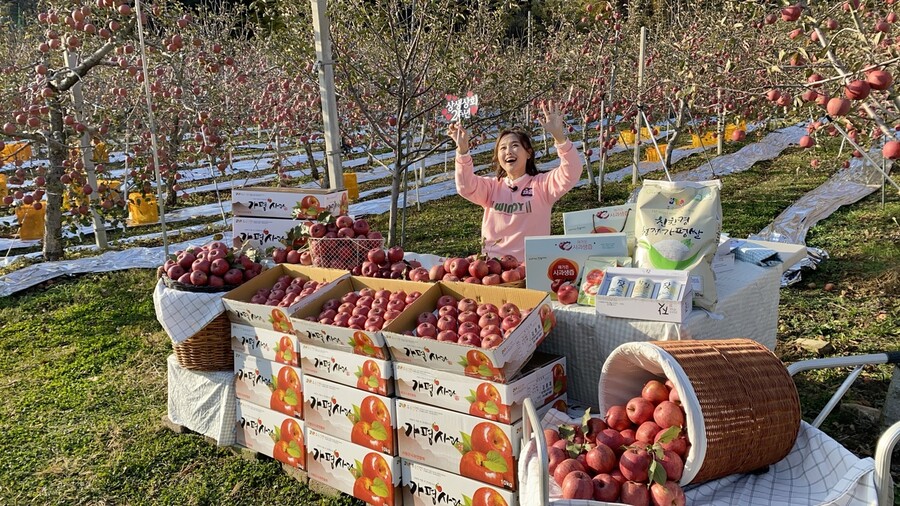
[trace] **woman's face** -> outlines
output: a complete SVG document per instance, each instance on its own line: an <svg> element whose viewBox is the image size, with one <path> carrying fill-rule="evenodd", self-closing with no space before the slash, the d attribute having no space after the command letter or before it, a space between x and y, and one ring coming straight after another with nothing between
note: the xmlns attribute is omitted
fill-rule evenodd
<svg viewBox="0 0 900 506"><path fill-rule="evenodd" d="M497 148L497 157L500 165L506 172L511 179L515 179L523 175L526 169L526 164L533 154L521 141L518 135L514 133L504 135L499 141Z"/></svg>

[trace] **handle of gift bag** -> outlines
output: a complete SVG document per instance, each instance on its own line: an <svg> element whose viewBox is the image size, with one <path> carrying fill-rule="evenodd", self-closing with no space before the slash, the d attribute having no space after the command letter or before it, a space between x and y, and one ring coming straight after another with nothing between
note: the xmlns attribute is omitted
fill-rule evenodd
<svg viewBox="0 0 900 506"><path fill-rule="evenodd" d="M524 436L522 442L523 449L532 438L532 431L535 442L540 472L539 492L543 504L549 504L549 471L548 466L549 458L544 433L533 402L531 398L527 397L524 401L523 405L524 411L523 432Z"/></svg>

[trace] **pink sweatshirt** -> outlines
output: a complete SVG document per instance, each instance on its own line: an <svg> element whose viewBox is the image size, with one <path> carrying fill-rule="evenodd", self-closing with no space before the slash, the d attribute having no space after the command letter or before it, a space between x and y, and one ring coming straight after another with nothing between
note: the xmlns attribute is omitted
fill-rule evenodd
<svg viewBox="0 0 900 506"><path fill-rule="evenodd" d="M561 162L559 167L535 176L524 175L510 187L505 179L497 180L496 176L475 176L472 156L468 154L456 157L455 176L457 191L464 198L484 208L482 223L482 236L485 240L484 253L493 258L509 254L523 262L525 258L525 236L550 235L550 218L552 205L579 182L583 167L582 161L570 140L556 146Z"/></svg>

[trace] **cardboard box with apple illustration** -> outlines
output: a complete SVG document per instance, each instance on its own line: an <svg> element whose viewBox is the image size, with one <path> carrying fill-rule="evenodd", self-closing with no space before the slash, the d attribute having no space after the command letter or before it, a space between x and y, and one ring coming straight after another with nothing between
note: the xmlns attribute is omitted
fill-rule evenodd
<svg viewBox="0 0 900 506"><path fill-rule="evenodd" d="M335 216L348 213L348 190L335 190L296 188L255 187L246 187L232 189L232 211L235 217L252 217L289 219L291 218L315 220L322 212L328 212Z"/></svg>
<svg viewBox="0 0 900 506"><path fill-rule="evenodd" d="M238 400L236 404L236 424L235 428L237 444L268 456L290 466L300 469L306 469L306 436L304 422L293 417L244 401Z"/></svg>
<svg viewBox="0 0 900 506"><path fill-rule="evenodd" d="M313 280L321 283L332 284L349 277L348 271L287 264L280 264L263 272L251 280L225 294L222 301L230 321L278 332L293 333L294 329L288 316L295 310L314 303L329 287L324 287L294 304L286 307L272 306L249 302L257 291L264 288L270 289L282 275L288 275L294 278L300 277L306 280Z"/></svg>
<svg viewBox="0 0 900 506"><path fill-rule="evenodd" d="M292 325L301 342L350 352L382 359L389 359L390 355L382 330L368 330L354 329L307 320L308 317L317 317L321 312L322 305L330 299L338 299L351 292L358 292L363 289L380 290L384 289L394 293L402 291L408 295L416 292L421 294L420 298L437 290L436 286L427 284L408 281L359 277L352 276L340 280L317 296L317 303L303 306L291 316ZM408 305L404 304L400 311L400 316L385 326L386 329L414 308L415 303Z"/></svg>
<svg viewBox="0 0 900 506"><path fill-rule="evenodd" d="M634 204L627 203L622 205L604 207L563 213L563 223L565 235L620 233L626 234L629 252L633 252L635 244L635 221Z"/></svg>
<svg viewBox="0 0 900 506"><path fill-rule="evenodd" d="M579 281L586 261L590 256L621 257L628 257L627 236L622 233L606 233L604 234L588 234L557 236L544 236L526 237L525 242L526 285L530 289L555 292L559 284L567 281L574 284Z"/></svg>
<svg viewBox="0 0 900 506"><path fill-rule="evenodd" d="M383 331L395 362L414 364L438 370L504 383L509 381L525 364L533 354L537 346L549 333L555 325L555 318L547 292L460 283L450 283L438 282L411 305L401 315L386 326ZM479 303L491 303L500 308L510 303L521 311L529 311L521 320L519 324L508 332L502 342L494 348L481 348L406 335L406 331L416 328L419 313L435 311L438 299L444 295L451 295L457 299L470 298Z"/></svg>
<svg viewBox="0 0 900 506"><path fill-rule="evenodd" d="M397 391L399 397L507 424L517 422L523 418L523 403L526 398L532 398L536 406L543 406L565 394L567 386L565 357L536 353L517 376L508 383L504 384L436 370L422 366L400 363L395 364Z"/></svg>
<svg viewBox="0 0 900 506"><path fill-rule="evenodd" d="M299 344L296 335L291 332L279 332L237 323L231 323L231 341L233 350L258 358L294 366L299 366Z"/></svg>
<svg viewBox="0 0 900 506"><path fill-rule="evenodd" d="M251 356L238 352L234 352L235 394L236 398L298 418L303 418L303 392L302 373L299 368Z"/></svg>
<svg viewBox="0 0 900 506"><path fill-rule="evenodd" d="M476 506L517 506L517 493L502 488L496 487L440 469L401 459L403 504L407 506L433 506L437 504Z"/></svg>
<svg viewBox="0 0 900 506"><path fill-rule="evenodd" d="M264 252L270 248L285 247L289 233L293 228L301 226L310 220L297 220L286 218L250 217L234 216L233 221L233 236Z"/></svg>
<svg viewBox="0 0 900 506"><path fill-rule="evenodd" d="M366 447L354 444L312 428L307 428L307 470L309 478L334 488L372 505L397 506L402 505L402 493L400 486L402 474L399 457L392 457L372 450Z"/></svg>
<svg viewBox="0 0 900 506"><path fill-rule="evenodd" d="M395 399L371 393L311 376L305 375L303 379L304 394L306 402L304 413L307 426L325 433L389 455L397 455Z"/></svg>
<svg viewBox="0 0 900 506"><path fill-rule="evenodd" d="M316 377L384 396L392 396L394 392L393 365L391 361L374 358L325 347L316 346L306 343L301 343L300 347L301 361L300 365L304 375Z"/></svg>
<svg viewBox="0 0 900 506"><path fill-rule="evenodd" d="M402 459L426 464L479 481L510 490L516 490L517 461L522 437L522 422L505 424L476 417L403 399L397 399L397 426L399 454Z"/></svg>

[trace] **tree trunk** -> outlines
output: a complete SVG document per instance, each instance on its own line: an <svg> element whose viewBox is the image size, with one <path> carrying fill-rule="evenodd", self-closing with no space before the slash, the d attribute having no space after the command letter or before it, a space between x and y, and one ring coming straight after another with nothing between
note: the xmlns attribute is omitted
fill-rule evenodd
<svg viewBox="0 0 900 506"><path fill-rule="evenodd" d="M45 261L57 261L63 257L62 226L62 199L64 187L59 178L64 174L64 163L67 157L66 148L66 137L63 120L63 113L59 99L53 98L50 102L50 134L54 142L48 143L49 165L46 181L47 189L47 208L45 216L45 227L43 243L43 256Z"/></svg>
<svg viewBox="0 0 900 506"><path fill-rule="evenodd" d="M664 158L666 167L671 167L672 154L675 148L684 128L684 110L685 108L684 99L679 99L679 108L676 117L674 129L674 134L667 140L668 146Z"/></svg>
<svg viewBox="0 0 900 506"><path fill-rule="evenodd" d="M391 201L389 217L388 244L390 246L397 244L398 236L397 227L398 229L398 217L400 190L402 178L404 172L401 168L401 156L398 151L392 177L391 190Z"/></svg>
<svg viewBox="0 0 900 506"><path fill-rule="evenodd" d="M588 155L588 118L583 116L582 141L582 152L584 153L585 163L585 167L587 171L589 182L588 187L592 189L595 183L592 170L590 158Z"/></svg>
<svg viewBox="0 0 900 506"><path fill-rule="evenodd" d="M176 176L178 167L177 160L180 149L181 140L180 127L180 117L175 113L174 123L168 144L168 164L170 168L166 180L166 187L167 193L165 205L168 208L175 206L177 202L177 193L174 188L176 181Z"/></svg>
<svg viewBox="0 0 900 506"><path fill-rule="evenodd" d="M307 156L310 168L310 172L311 176L314 181L318 181L319 177L318 171L311 147L309 142L305 142L304 146Z"/></svg>

